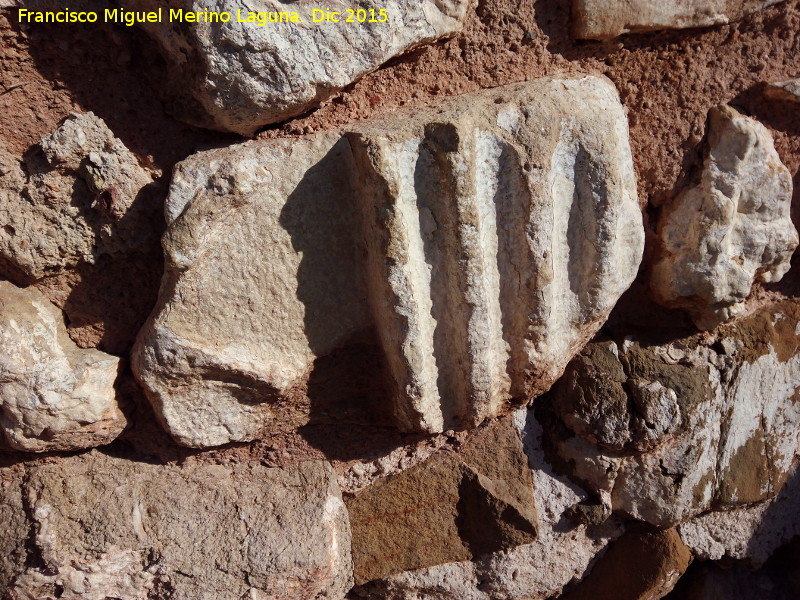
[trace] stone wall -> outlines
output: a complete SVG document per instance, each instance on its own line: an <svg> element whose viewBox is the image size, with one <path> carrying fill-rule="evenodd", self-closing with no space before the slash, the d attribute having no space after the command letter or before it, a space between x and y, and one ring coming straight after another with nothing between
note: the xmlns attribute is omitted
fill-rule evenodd
<svg viewBox="0 0 800 600"><path fill-rule="evenodd" d="M112 0L0 0L0 571L2 600L166 600L313 599L466 600L756 598L767 587L780 599L800 597L792 569L800 528L800 238L800 1L771 1L471 0L287 2ZM42 23L45 14L98 14L97 23Z"/></svg>

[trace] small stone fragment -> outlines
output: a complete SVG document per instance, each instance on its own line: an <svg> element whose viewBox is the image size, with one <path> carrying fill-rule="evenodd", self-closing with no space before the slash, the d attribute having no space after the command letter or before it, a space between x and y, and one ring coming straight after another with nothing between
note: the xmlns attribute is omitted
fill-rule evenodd
<svg viewBox="0 0 800 600"><path fill-rule="evenodd" d="M66 599L101 600L108 598L180 598L184 600L239 600L244 597L259 600L341 600L353 583L348 516L330 465L322 462L306 462L282 470L247 464L228 466L194 463L180 466L143 463L93 452L63 459L58 463L33 467L23 486L29 531L34 532L30 543L41 564L25 565L10 587L9 597L28 600Z"/></svg>
<svg viewBox="0 0 800 600"><path fill-rule="evenodd" d="M447 451L440 452L424 463L374 484L347 501L353 534L353 557L357 584L413 569L462 560L528 543L536 538L538 521L533 494L531 474L519 439L510 420L506 418L500 422L478 430L457 454Z"/></svg>
<svg viewBox="0 0 800 600"><path fill-rule="evenodd" d="M800 103L800 78L784 81L771 83L766 86L765 92L768 97L778 99L785 100L797 103Z"/></svg>
<svg viewBox="0 0 800 600"><path fill-rule="evenodd" d="M151 175L141 167L135 157L96 115L89 113L71 115L51 134L42 138L38 147L26 154L24 165L0 147L0 223L0 264L8 265L23 279L34 281L81 263L93 263L99 256L123 254L156 242L158 235L150 220L158 207L148 185L154 183Z"/></svg>
<svg viewBox="0 0 800 600"><path fill-rule="evenodd" d="M34 288L21 289L8 282L0 281L0 427L9 446L17 450L37 452L84 449L109 443L123 431L128 422L118 405L114 384L119 370L119 358L93 349L79 349L68 336L61 312Z"/></svg>
<svg viewBox="0 0 800 600"><path fill-rule="evenodd" d="M652 270L650 283L656 300L667 307L685 309L700 329L710 329L741 311L754 283L779 281L789 269L791 256L798 245L798 234L791 220L792 177L775 150L771 134L764 126L726 106L719 106L710 110L706 152L699 180L685 188L661 214L658 229L662 253Z"/></svg>
<svg viewBox="0 0 800 600"><path fill-rule="evenodd" d="M692 552L683 542L675 529L662 531L629 531L612 543L595 565L590 573L575 590L562 596L562 600L593 600L611 598L618 600L658 600L669 593L692 562Z"/></svg>
<svg viewBox="0 0 800 600"><path fill-rule="evenodd" d="M780 2L784 0L740 0L733 2L729 0L686 0L663 2L656 0L573 0L573 25L575 37L579 39L607 40L626 33L638 33L663 29L679 29L710 26L728 23L739 20L748 14Z"/></svg>
<svg viewBox="0 0 800 600"><path fill-rule="evenodd" d="M371 0L355 2L349 0L328 5L315 2L288 3L280 0L261 0L256 6L241 0L206 3L188 0L170 3L169 9L183 12L228 11L233 17L223 25L201 21L174 28L166 19L161 23L142 23L141 27L155 39L167 63L170 76L163 80L168 87L166 94L179 106L178 116L198 125L249 136L266 124L283 121L312 109L364 75L399 54L461 31L471 0ZM133 10L154 10L163 5L153 0L125 0L123 7ZM313 19L337 11L338 22ZM304 22L288 21L293 12Z"/></svg>

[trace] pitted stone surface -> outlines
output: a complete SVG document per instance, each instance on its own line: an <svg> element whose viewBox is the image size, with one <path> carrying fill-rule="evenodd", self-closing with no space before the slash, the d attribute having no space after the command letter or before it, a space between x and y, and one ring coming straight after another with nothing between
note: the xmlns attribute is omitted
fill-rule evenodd
<svg viewBox="0 0 800 600"><path fill-rule="evenodd" d="M157 42L171 73L169 92L180 106L179 116L202 126L249 135L264 125L289 119L313 108L365 74L374 70L388 60L413 48L456 33L462 28L471 0L406 0L366 1L336 0L329 2L310 0L289 3L278 0L263 0L255 4L241 0L204 2L177 0L166 3L155 0L126 0L122 5L132 10L179 9L185 12L227 11L233 15L229 23L186 23L180 28L173 28L166 19L161 23L140 24ZM280 11L297 13L302 22L267 23L261 26L254 22L238 22L251 13L262 13L265 18ZM340 12L342 22L313 22L313 9ZM345 22L348 9L366 11L368 22ZM382 10L386 11L387 22L379 22Z"/></svg>
<svg viewBox="0 0 800 600"><path fill-rule="evenodd" d="M550 399L562 425L550 428L560 456L572 464L573 473L600 496L607 498L611 508L660 527L672 526L708 510L724 510L769 500L781 490L800 453L800 407L796 401L800 390L800 321L796 305L785 302L723 329L711 340L683 339L661 346L646 346L627 340L619 344L612 341L595 342L568 366L566 376L551 390ZM657 382L661 391L647 404L655 410L643 410L637 400L636 384L642 381ZM621 399L608 405L607 396ZM609 438L608 431L623 433Z"/></svg>
<svg viewBox="0 0 800 600"><path fill-rule="evenodd" d="M335 133L249 144L198 154L177 167L167 205L166 271L156 315L140 334L133 366L170 433L183 445L208 446L250 439L281 425L274 406L293 393L316 359L345 343L349 335L375 325L394 380L394 411L403 430L436 432L473 426L503 411L509 398L536 395L549 387L573 354L595 333L637 272L643 249L643 227L637 202L626 120L613 85L603 78L548 78L451 99L432 109L401 113L391 120L357 125L342 139Z"/></svg>
<svg viewBox="0 0 800 600"><path fill-rule="evenodd" d="M341 600L352 584L352 567L347 513L330 466L322 462L306 462L287 469L271 469L256 465L158 465L107 456L97 451L32 468L22 487L29 530L35 533L30 543L41 564L23 564L24 572L16 576L7 593L15 600L44 600L57 597L73 600L133 599L160 598L239 600L244 597L260 600Z"/></svg>
<svg viewBox="0 0 800 600"><path fill-rule="evenodd" d="M89 448L109 443L119 435L128 423L119 407L114 385L119 369L119 358L93 349L79 349L68 336L61 311L54 306L35 288L20 289L8 282L0 281L0 408L0 428L9 447L18 450L38 452Z"/></svg>
<svg viewBox="0 0 800 600"><path fill-rule="evenodd" d="M582 39L607 40L626 33L644 32L663 29L679 29L712 26L736 21L753 12L778 3L783 0L676 0L665 2L654 0L574 0L573 9L574 29L575 37Z"/></svg>
<svg viewBox="0 0 800 600"><path fill-rule="evenodd" d="M792 177L775 150L771 134L764 126L724 105L710 110L707 149L699 181L688 186L661 215L658 230L663 253L652 269L651 286L657 300L668 307L686 309L700 329L710 329L741 311L754 283L779 281L789 269L791 257L798 244L798 234L791 220Z"/></svg>
<svg viewBox="0 0 800 600"><path fill-rule="evenodd" d="M24 164L0 148L0 220L4 225L0 230L0 264L5 264L22 279L33 281L81 263L93 263L102 255L119 255L158 241L150 219L156 210L150 185L153 181L151 175L140 166L136 158L95 114L89 113L71 115L51 134L42 138L38 147L26 154Z"/></svg>

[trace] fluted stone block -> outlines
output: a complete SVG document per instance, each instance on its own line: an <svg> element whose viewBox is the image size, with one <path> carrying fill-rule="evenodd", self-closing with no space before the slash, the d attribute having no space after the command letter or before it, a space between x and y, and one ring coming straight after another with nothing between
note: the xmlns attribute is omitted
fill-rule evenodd
<svg viewBox="0 0 800 600"><path fill-rule="evenodd" d="M177 167L167 207L169 229L164 241L167 262L159 306L138 340L133 365L168 430L182 443L196 447L256 438L261 432L292 425L292 410L278 410L282 399L297 396L315 358L330 352L360 330L376 326L393 381L394 412L402 429L433 432L473 426L506 410L508 399L534 396L548 388L570 359L596 332L637 272L643 249L643 234L625 116L612 83L594 76L545 79L449 99L432 108L400 113L389 120L356 124L343 138L341 132L247 144L198 154Z"/></svg>

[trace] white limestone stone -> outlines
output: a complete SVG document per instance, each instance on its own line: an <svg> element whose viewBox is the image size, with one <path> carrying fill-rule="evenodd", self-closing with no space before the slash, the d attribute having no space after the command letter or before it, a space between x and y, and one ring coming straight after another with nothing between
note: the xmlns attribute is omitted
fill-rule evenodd
<svg viewBox="0 0 800 600"><path fill-rule="evenodd" d="M782 163L774 147L772 136L764 126L726 106L711 109L709 116L708 146L699 180L685 188L661 215L658 230L663 252L651 271L651 287L657 300L668 307L686 309L700 329L710 329L741 311L754 283L779 281L789 269L791 256L798 245L798 234L791 220L792 176Z"/></svg>
<svg viewBox="0 0 800 600"><path fill-rule="evenodd" d="M6 281L0 281L0 419L0 428L9 447L18 450L40 452L56 450L76 450L109 443L121 433L128 422L118 406L114 385L119 369L119 358L93 349L80 349L68 336L61 312L34 288L21 289Z"/></svg>

